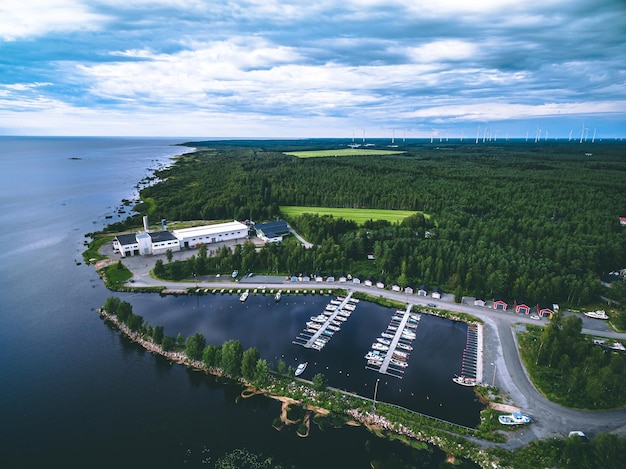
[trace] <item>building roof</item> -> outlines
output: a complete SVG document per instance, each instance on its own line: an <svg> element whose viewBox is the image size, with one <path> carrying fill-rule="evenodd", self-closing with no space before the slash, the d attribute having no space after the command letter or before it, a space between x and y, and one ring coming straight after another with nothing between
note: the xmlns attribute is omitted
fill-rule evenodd
<svg viewBox="0 0 626 469"><path fill-rule="evenodd" d="M167 241L178 241L178 239L172 232L166 231L158 231L156 232L150 232L148 233L151 239L152 243L162 242Z"/></svg>
<svg viewBox="0 0 626 469"><path fill-rule="evenodd" d="M237 230L246 230L249 228L244 224L237 221L231 222L187 228L183 229L175 230L173 232L178 239L181 239L193 237L204 237Z"/></svg>
<svg viewBox="0 0 626 469"><path fill-rule="evenodd" d="M289 229L285 220L279 220L277 221L259 224L255 224L255 230L260 233L267 238L274 238L282 236L289 233Z"/></svg>
<svg viewBox="0 0 626 469"><path fill-rule="evenodd" d="M128 245L137 244L136 234L120 234L122 235L117 235L116 238L119 244L123 246Z"/></svg>

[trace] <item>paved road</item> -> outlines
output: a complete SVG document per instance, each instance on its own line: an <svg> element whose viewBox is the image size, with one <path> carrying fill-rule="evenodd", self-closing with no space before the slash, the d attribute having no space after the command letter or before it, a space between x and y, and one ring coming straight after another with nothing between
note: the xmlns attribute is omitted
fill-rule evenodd
<svg viewBox="0 0 626 469"><path fill-rule="evenodd" d="M504 446L510 448L521 446L535 439L567 435L569 431L579 430L591 435L601 432L614 432L626 438L626 409L611 411L581 411L563 407L548 400L538 392L529 379L520 359L513 327L521 327L525 324L547 323L545 319L540 322L523 315L464 304L456 304L449 295L442 300L434 300L430 297L424 297L359 285L334 282L310 282L305 288L326 289L343 288L379 296L414 305L425 306L429 303L435 303L442 309L470 314L484 321L483 382L496 385L507 397L509 403L518 407L533 418L533 424L514 434ZM198 282L169 282L153 279L149 273L157 257L136 257L125 258L123 262L133 273L133 286L164 286L174 288L225 288L226 284L232 288L236 286L229 275L198 278ZM259 276L246 279L246 288L265 286L270 289L294 289L294 283L280 277ZM602 321L585 319L583 333L626 341L626 334L610 331ZM174 252L174 259L192 256L195 251ZM110 247L105 247L102 252L115 260L118 256L113 253ZM297 283L301 290L306 284Z"/></svg>

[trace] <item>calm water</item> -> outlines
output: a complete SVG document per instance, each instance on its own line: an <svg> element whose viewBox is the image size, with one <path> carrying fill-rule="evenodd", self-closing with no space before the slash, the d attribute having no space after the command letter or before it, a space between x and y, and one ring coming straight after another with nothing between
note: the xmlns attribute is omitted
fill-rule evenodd
<svg viewBox="0 0 626 469"><path fill-rule="evenodd" d="M310 438L297 438L294 428L276 432L270 425L281 409L277 402L265 398L238 399L240 388L171 364L140 349L103 323L95 311L110 296L91 267L79 265L85 233L95 231L117 218L121 200L134 198L138 182L185 150L164 139L70 138L0 138L0 242L4 249L0 253L0 416L0 459L3 467L128 467L132 465L202 465L210 468L222 454L238 447L275 459L286 467L320 467L319 459L302 455L321 456L326 467L369 467L369 460L394 455L415 457L421 467L438 467L444 456L439 450L417 452L373 437L363 428L312 430ZM363 356L372 340L388 323L391 311L361 302L355 314L322 352L312 352L290 343L310 315L319 313L329 298L314 297L286 298L278 305L263 297L251 297L244 305L231 296L167 297L125 294L135 311L153 324L165 325L167 334L202 332L211 343L237 337L245 347L256 346L270 362L281 357L289 364L308 358L311 364L303 377L324 371L333 386L369 395L378 375L364 368ZM477 420L477 406L468 390L450 385L450 376L459 369L457 352L463 349L464 326L430 317L419 325L416 350L403 380L381 378L378 398L470 425Z"/></svg>

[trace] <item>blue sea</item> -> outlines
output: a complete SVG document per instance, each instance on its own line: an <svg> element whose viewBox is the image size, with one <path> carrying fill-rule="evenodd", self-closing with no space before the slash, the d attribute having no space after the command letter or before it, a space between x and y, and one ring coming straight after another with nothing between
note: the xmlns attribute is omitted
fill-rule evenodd
<svg viewBox="0 0 626 469"><path fill-rule="evenodd" d="M184 140L135 138L0 137L0 305L0 467L213 467L223 455L238 448L286 467L370 468L370 461L396 456L420 467L439 467L446 456L434 447L424 451L410 450L399 443L378 439L361 427L322 430L313 426L309 438L298 438L295 427L277 431L270 426L281 410L279 402L261 397L239 399L240 387L172 364L141 349L103 322L95 311L112 294L103 285L93 268L81 262L86 235L126 216L121 200L133 200L155 169L172 164L172 158L193 149L176 145ZM305 375L324 371L332 386L368 395L379 374L364 369L363 346L387 324L392 311L363 301L358 307L363 322L355 315L323 351L315 355L291 343L307 318L322 311L328 297L284 297L279 305L255 295L243 306L235 296L167 297L145 294L117 295L132 303L135 312L154 324L165 325L167 335L201 333L218 344L230 338L240 339L244 347L255 346L271 364L282 358L290 364L306 358L311 364ZM421 322L421 353L402 380L391 378L379 390L378 398L469 426L477 423L479 406L468 389L448 384L464 345L465 325L430 317ZM253 319L259 321L259 327L242 327Z"/></svg>

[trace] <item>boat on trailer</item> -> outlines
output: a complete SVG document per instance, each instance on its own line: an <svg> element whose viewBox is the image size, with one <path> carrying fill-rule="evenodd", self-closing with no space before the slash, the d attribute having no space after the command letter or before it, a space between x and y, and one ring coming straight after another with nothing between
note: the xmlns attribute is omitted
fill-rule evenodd
<svg viewBox="0 0 626 469"><path fill-rule="evenodd" d="M499 422L504 425L521 425L525 424L530 423L531 419L530 417L516 412L506 415L500 415L498 418Z"/></svg>

